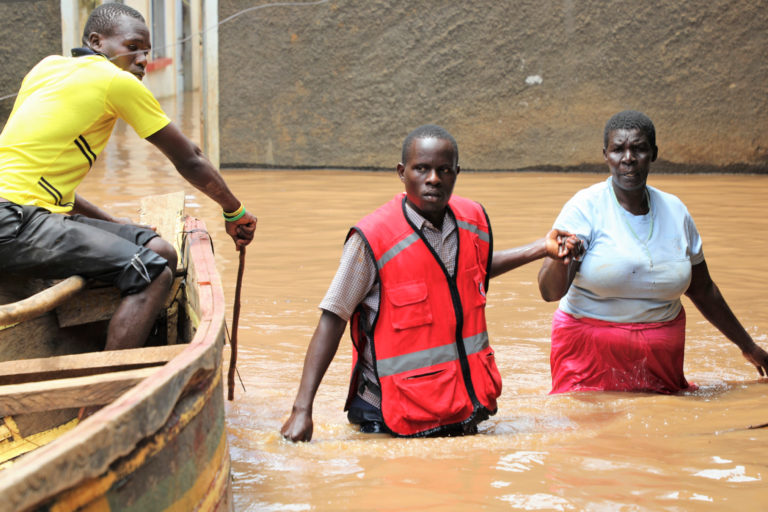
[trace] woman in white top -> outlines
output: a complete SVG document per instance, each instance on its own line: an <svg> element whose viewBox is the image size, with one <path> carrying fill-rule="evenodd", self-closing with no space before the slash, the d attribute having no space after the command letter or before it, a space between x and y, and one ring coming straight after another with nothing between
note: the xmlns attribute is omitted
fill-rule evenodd
<svg viewBox="0 0 768 512"><path fill-rule="evenodd" d="M731 311L708 272L698 231L685 205L675 196L646 185L651 163L656 160L658 151L652 120L638 111L624 111L613 116L605 126L603 154L611 174L607 180L580 191L567 201L553 227L576 234L582 241L583 254L568 265L546 259L538 276L540 292L546 301L561 300L553 319L551 357L552 393L583 390L642 391L673 393L689 387L683 372L686 315L679 298L684 292L707 319L741 350L745 358L756 367L761 376L768 374L768 354L754 342Z"/></svg>

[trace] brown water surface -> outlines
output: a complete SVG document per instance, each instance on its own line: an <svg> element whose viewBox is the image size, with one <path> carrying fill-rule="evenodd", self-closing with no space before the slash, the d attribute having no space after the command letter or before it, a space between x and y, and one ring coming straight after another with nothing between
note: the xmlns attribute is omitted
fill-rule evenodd
<svg viewBox="0 0 768 512"><path fill-rule="evenodd" d="M315 429L312 443L292 444L282 440L278 430L288 414L297 388L306 347L319 316L317 307L335 271L347 229L362 216L403 189L393 173L314 171L232 171L224 173L232 189L259 218L257 238L248 249L240 327L239 371L244 387L236 389L236 400L227 405L237 511L424 510L765 510L768 505L768 430L747 427L768 423L768 387L733 345L709 325L686 299L688 330L685 370L688 379L702 386L694 393L678 396L619 393L585 393L549 396L549 325L556 305L542 302L536 284L537 262L492 280L488 296L488 326L505 386L496 415L481 425L479 435L464 438L404 440L355 432L342 411L351 359L347 334L318 392L314 411ZM764 292L768 274L762 258L768 253L763 207L768 187L768 176L706 175L652 175L648 183L679 196L686 203L700 230L710 271L737 316L759 343L768 348L768 298ZM188 213L204 219L214 239L217 262L231 307L238 257L224 231L218 207L179 178L161 154L120 124L111 143L80 190L84 196L123 215L133 215L141 195L186 189ZM565 201L577 190L605 178L604 174L546 174L462 173L454 192L481 201L490 215L497 249L519 245L544 235ZM178 104L165 102L165 108L189 133L196 134L195 116L184 112ZM399 148L392 148L393 165Z"/></svg>

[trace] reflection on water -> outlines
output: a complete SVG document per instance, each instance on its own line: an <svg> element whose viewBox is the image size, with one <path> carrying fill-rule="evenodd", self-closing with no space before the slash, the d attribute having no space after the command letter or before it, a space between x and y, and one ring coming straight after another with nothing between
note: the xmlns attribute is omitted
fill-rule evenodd
<svg viewBox="0 0 768 512"><path fill-rule="evenodd" d="M248 248L241 318L239 369L246 391L239 387L228 411L237 510L507 510L763 510L768 505L766 449L768 430L747 428L768 422L768 387L730 344L686 300L688 335L685 369L688 380L701 386L697 392L681 396L610 393L589 393L549 396L549 325L555 305L540 301L536 284L537 262L493 280L488 295L488 323L504 384L498 414L480 426L480 435L465 438L405 440L359 434L348 425L342 410L350 364L350 345L346 338L320 388L315 403L315 434L312 443L295 445L283 441L277 431L289 412L298 384L306 346L319 316L317 306L336 268L346 231L355 221L402 189L394 173L309 171L225 172L226 179L260 220L256 241ZM768 346L768 298L764 292L768 274L761 258L768 252L768 239L764 238L763 198L768 188L768 177L720 175L652 176L649 183L683 198L702 232L709 269L733 309L757 340ZM161 155L127 129L120 129L81 190L84 196L123 215L133 215L139 196L184 188L189 212L204 219L213 236L227 297L232 298L238 257L225 233L218 208L178 177ZM522 244L545 234L563 203L577 190L604 178L602 174L461 174L455 192L483 202L491 218L497 249ZM399 153L392 147L393 165Z"/></svg>

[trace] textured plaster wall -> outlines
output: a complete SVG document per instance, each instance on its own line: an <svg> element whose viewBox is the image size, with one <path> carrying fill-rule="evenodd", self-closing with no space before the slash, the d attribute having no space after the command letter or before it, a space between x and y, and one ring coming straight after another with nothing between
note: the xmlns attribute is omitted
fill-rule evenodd
<svg viewBox="0 0 768 512"><path fill-rule="evenodd" d="M219 30L221 161L224 166L392 167L398 160L400 142L410 129L427 122L442 124L457 137L464 169L589 168L601 162L602 129L608 116L630 107L646 112L656 123L661 157L673 169L768 171L768 5L767 1L723 0L676 2L653 0L638 2L594 0L530 1L477 0L472 2L383 0L338 0L311 7L275 7L249 12L222 25ZM251 0L219 0L219 20L255 5Z"/></svg>
<svg viewBox="0 0 768 512"><path fill-rule="evenodd" d="M59 0L0 0L0 38L3 42L0 46L0 61L3 67L0 77L0 97L11 96L0 101L0 128L4 125L13 106L14 99L23 78L32 67L45 56L61 53L61 16Z"/></svg>

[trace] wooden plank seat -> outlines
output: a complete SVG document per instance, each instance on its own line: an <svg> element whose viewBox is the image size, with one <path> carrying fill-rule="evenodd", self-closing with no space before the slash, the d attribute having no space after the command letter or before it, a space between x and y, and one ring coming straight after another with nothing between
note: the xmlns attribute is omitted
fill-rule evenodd
<svg viewBox="0 0 768 512"><path fill-rule="evenodd" d="M165 346L146 347L114 351L91 352L87 353L0 362L0 386L43 380L61 379L94 374L163 365L184 350L184 344Z"/></svg>
<svg viewBox="0 0 768 512"><path fill-rule="evenodd" d="M78 377L0 386L0 416L23 414L69 408L76 408L95 405L103 405L111 402L143 380L158 370L151 367L125 371Z"/></svg>
<svg viewBox="0 0 768 512"><path fill-rule="evenodd" d="M106 404L112 401L183 351L186 345L157 346L115 351L109 351L4 362L0 363L0 416Z"/></svg>
<svg viewBox="0 0 768 512"><path fill-rule="evenodd" d="M0 305L0 326L8 326L38 317L55 309L59 327L67 327L109 319L114 313L121 300L119 290L110 286L88 286L87 281L80 276L71 276L29 297L12 303ZM169 308L176 297L184 277L183 269L177 269L172 286L164 308ZM76 296L78 300L69 300Z"/></svg>
<svg viewBox="0 0 768 512"><path fill-rule="evenodd" d="M121 297L118 289L110 286L104 286L84 289L78 296L76 301L68 301L55 308L58 323L59 327L66 327L104 320L111 318L121 301ZM177 269L172 286L165 303L165 309L170 308L177 297L184 278L184 269Z"/></svg>

